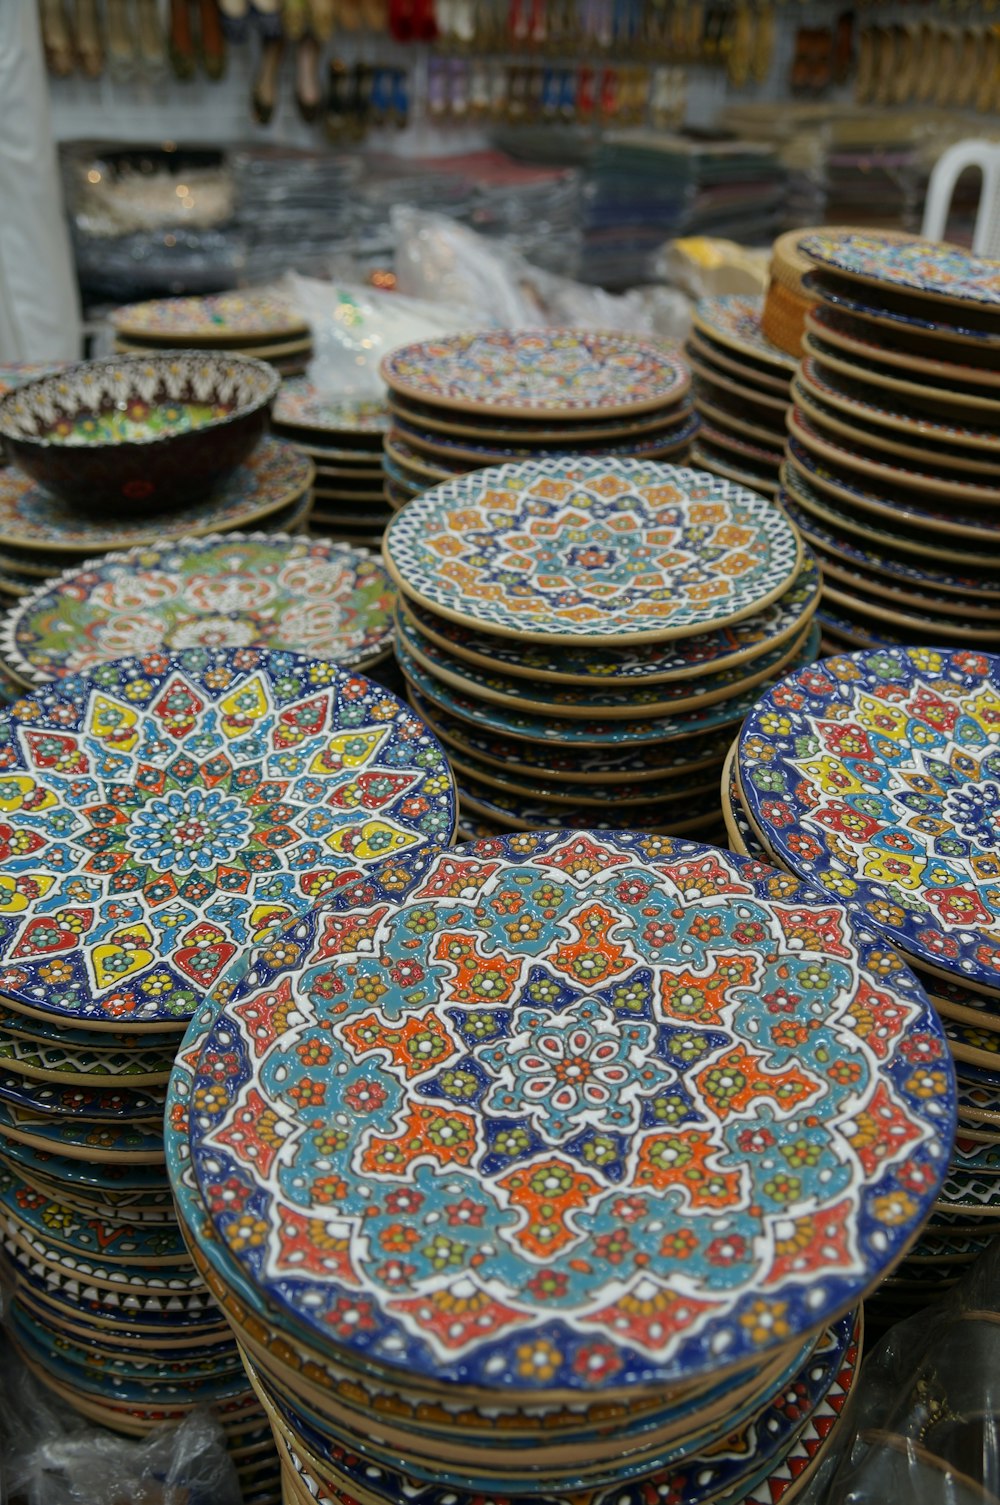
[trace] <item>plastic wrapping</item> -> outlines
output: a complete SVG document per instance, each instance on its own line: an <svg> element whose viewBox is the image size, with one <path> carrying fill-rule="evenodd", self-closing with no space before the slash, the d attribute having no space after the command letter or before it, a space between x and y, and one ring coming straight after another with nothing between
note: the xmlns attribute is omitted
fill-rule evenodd
<svg viewBox="0 0 1000 1505"><path fill-rule="evenodd" d="M1000 1495L1000 1238L996 1240L941 1302L894 1325L866 1360L848 1412L828 1454L795 1505L934 1505L994 1505Z"/></svg>

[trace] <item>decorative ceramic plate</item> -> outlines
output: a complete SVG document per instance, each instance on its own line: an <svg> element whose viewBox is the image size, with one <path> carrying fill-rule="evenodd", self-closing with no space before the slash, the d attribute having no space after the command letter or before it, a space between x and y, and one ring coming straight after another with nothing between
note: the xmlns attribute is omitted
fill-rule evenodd
<svg viewBox="0 0 1000 1505"><path fill-rule="evenodd" d="M772 466L759 466L749 460L737 462L735 456L718 449L699 435L699 441L692 445L690 458L694 466L754 490L765 496L773 495L777 490L777 480Z"/></svg>
<svg viewBox="0 0 1000 1505"><path fill-rule="evenodd" d="M980 476L988 482L996 477L998 467L987 450L942 444L918 434L883 428L853 411L849 412L820 398L816 392L797 376L792 382L793 414L801 418L803 414L822 434L825 439L838 438L845 440L854 458L852 463L862 466L874 461L880 465L885 459L894 464L893 457L899 456L906 467L929 472L945 488L955 484L981 484Z"/></svg>
<svg viewBox="0 0 1000 1505"><path fill-rule="evenodd" d="M457 778L507 794L516 802L536 802L541 806L565 806L592 810L591 821L600 821L602 812L609 816L619 815L618 825L634 823L633 807L645 805L648 811L656 811L658 826L678 816L676 801L715 792L718 782L717 769L708 765L699 770L680 772L652 783L633 781L630 777L584 790L577 784L567 784L548 778L539 770L524 775L508 768L498 768L464 749L449 748L449 758Z"/></svg>
<svg viewBox="0 0 1000 1505"><path fill-rule="evenodd" d="M310 332L307 322L283 301L263 292L226 292L212 295L158 299L121 306L112 313L111 322L116 332L125 337L148 337L161 341L181 341L188 339L198 343L224 344L230 338L248 341Z"/></svg>
<svg viewBox="0 0 1000 1505"><path fill-rule="evenodd" d="M78 508L42 490L17 471L0 470L0 539L6 544L45 552L62 551L90 554L113 548L126 548L138 543L161 544L164 540L237 528L274 513L305 494L313 479L313 463L285 441L268 438L208 499L188 508L153 514L139 510L134 521L116 515L84 517Z"/></svg>
<svg viewBox="0 0 1000 1505"><path fill-rule="evenodd" d="M1000 313L1000 261L985 259L948 243L867 232L845 231L817 231L799 241L799 249L813 261L850 280L946 302L974 305Z"/></svg>
<svg viewBox="0 0 1000 1505"><path fill-rule="evenodd" d="M716 627L759 612L785 592L800 568L801 540L784 517L755 494L688 468L606 460L548 461L471 473L415 499L391 522L383 544L389 570L405 594L442 615L504 636L598 644L661 641Z"/></svg>
<svg viewBox="0 0 1000 1505"><path fill-rule="evenodd" d="M741 730L740 779L750 815L783 863L855 910L869 915L896 944L931 967L997 991L1000 986L1000 837L1000 659L987 654L900 648L823 660L815 669L798 672L764 694Z"/></svg>
<svg viewBox="0 0 1000 1505"><path fill-rule="evenodd" d="M116 1029L182 1021L254 931L316 899L360 861L451 838L455 799L443 751L423 723L389 692L362 677L300 655L239 648L125 659L35 692L0 718L2 872L0 876L0 991L15 1007Z"/></svg>
<svg viewBox="0 0 1000 1505"><path fill-rule="evenodd" d="M62 361L44 363L0 362L0 397L28 382L63 369L71 362Z"/></svg>
<svg viewBox="0 0 1000 1505"><path fill-rule="evenodd" d="M383 401L363 399L330 400L308 380L299 378L283 383L273 410L273 421L276 425L331 435L359 435L371 440L371 448L380 448L382 434L390 427L391 416Z"/></svg>
<svg viewBox="0 0 1000 1505"><path fill-rule="evenodd" d="M913 629L926 641L961 644L968 642L981 649L1000 645L1000 620L995 607L980 612L970 605L961 613L941 614L937 595L908 591L903 595L892 590L882 581L856 571L842 569L832 562L824 570L824 601L879 623L885 622Z"/></svg>
<svg viewBox="0 0 1000 1505"><path fill-rule="evenodd" d="M800 571L785 593L767 608L731 626L658 645L621 649L577 648L570 642L554 650L544 644L528 644L483 634L443 618L414 602L405 602L403 609L424 636L471 664L533 679L600 688L610 683L657 683L683 679L695 680L704 674L740 663L750 666L759 656L787 642L805 626L819 598L820 580L818 562L807 553Z"/></svg>
<svg viewBox="0 0 1000 1505"><path fill-rule="evenodd" d="M73 1251L85 1257L111 1261L124 1260L137 1265L189 1264L182 1238L176 1225L135 1227L124 1221L115 1226L102 1219L86 1219L59 1203L38 1194L23 1180L5 1170L0 1172L0 1209L22 1229L24 1239L35 1238Z"/></svg>
<svg viewBox="0 0 1000 1505"><path fill-rule="evenodd" d="M262 647L278 651L292 650L331 660L343 668L362 667L384 654L391 645L394 592L382 566L371 557L330 542L259 533L219 535L142 548L90 562L38 588L6 618L0 631L0 648L11 667L30 684L90 671L95 665L128 654L142 654L159 649Z"/></svg>
<svg viewBox="0 0 1000 1505"><path fill-rule="evenodd" d="M723 428L704 422L702 422L700 439L712 447L733 453L738 457L738 461L747 460L763 468L771 467L776 471L782 460L782 448L774 449L753 443L739 434L728 432Z"/></svg>
<svg viewBox="0 0 1000 1505"><path fill-rule="evenodd" d="M761 331L762 296L726 295L719 297L701 299L696 306L694 316L694 327L717 343L792 374L797 364L797 358L772 344Z"/></svg>
<svg viewBox="0 0 1000 1505"><path fill-rule="evenodd" d="M837 279L829 280L821 274L811 273L803 280L803 291L839 312L844 312L866 321L872 326L909 331L937 341L974 345L981 348L994 348L1000 345L1000 330L987 330L921 316L914 311L888 306L867 289L859 289ZM928 314L934 312L933 307L927 304Z"/></svg>
<svg viewBox="0 0 1000 1505"><path fill-rule="evenodd" d="M975 391L919 378L919 372L912 371L913 381L900 376L898 368L883 364L873 357L880 353L877 345L871 344L872 354L847 353L827 337L828 331L824 325L822 335L807 333L804 338L803 351L826 372L833 371L852 381L865 383L869 390L887 391L924 409L952 411L956 408L986 423L1000 414L1000 395L983 387Z"/></svg>
<svg viewBox="0 0 1000 1505"><path fill-rule="evenodd" d="M692 354L711 362L715 366L740 379L741 383L751 390L756 389L787 398L787 377L764 363L749 358L742 351L737 355L733 348L714 340L701 329L694 327L689 337L689 349Z"/></svg>
<svg viewBox="0 0 1000 1505"><path fill-rule="evenodd" d="M698 411L700 417L716 428L743 436L769 446L782 446L784 435L784 413L788 404L780 404L780 412L763 414L753 410L749 400L722 392L717 393L699 384Z"/></svg>
<svg viewBox="0 0 1000 1505"><path fill-rule="evenodd" d="M904 464L900 461L893 463L863 452L860 445L843 443L836 435L818 429L801 408L797 407L790 412L788 421L790 437L821 460L827 460L891 487L911 487L922 493L929 492L941 498L953 497L958 501L973 505L982 503L1000 506L1000 486L987 486L936 471L930 457L923 463Z"/></svg>
<svg viewBox="0 0 1000 1505"><path fill-rule="evenodd" d="M39 1174L64 1185L81 1189L81 1194L92 1193L98 1200L108 1192L117 1197L132 1192L154 1197L160 1196L167 1188L163 1163L150 1163L115 1164L98 1160L66 1156L56 1146L49 1149L29 1146L20 1142L8 1141L0 1144L3 1160L16 1164L28 1180Z"/></svg>
<svg viewBox="0 0 1000 1505"><path fill-rule="evenodd" d="M934 357L912 349L912 341L900 335L900 344L893 344L893 333L885 332L877 339L869 321L821 304L811 309L806 318L807 331L820 334L822 339L865 359L875 360L906 371L910 375L926 375L942 385L931 388L934 396L951 393L954 400L965 400L965 389L1000 387L1000 373L993 364L972 364L972 352L966 349L961 352L967 359L964 363ZM995 403L998 397L993 392L989 400ZM982 353L989 362L988 351Z"/></svg>
<svg viewBox="0 0 1000 1505"><path fill-rule="evenodd" d="M395 417L428 437L438 433L482 442L484 438L545 444L554 441L578 443L589 439L616 442L661 427L666 420L682 413L680 405L667 413L657 412L606 422L591 421L585 416L578 421L549 424L544 418L535 418L517 423L486 419L477 421L469 416L409 401L393 394L388 407Z"/></svg>
<svg viewBox="0 0 1000 1505"><path fill-rule="evenodd" d="M785 663L797 656L809 632L808 622L798 637L760 656L749 664L739 664L698 677L664 684L618 684L607 680L592 686L582 687L493 672L453 657L421 633L402 612L397 619L398 640L421 668L465 694L547 715L610 720L675 714L741 695L765 679L777 677Z"/></svg>
<svg viewBox="0 0 1000 1505"><path fill-rule="evenodd" d="M437 1381L520 1391L683 1383L793 1344L865 1293L906 1247L925 1219L945 1173L955 1114L953 1077L939 1024L910 972L830 903L785 877L712 849L629 832L604 838L559 833L499 839L434 856L400 904L361 904L344 894L300 920L297 954L254 965L215 1021L199 1062L190 1135L199 1189L230 1255L262 1294L326 1348ZM382 1222L407 1229L405 1262L387 1258ZM346 984L357 1004L336 1017L324 977ZM873 1150L874 1123L895 1125ZM587 1063L580 1083L559 1064ZM609 1266L610 1240L625 1258Z"/></svg>
<svg viewBox="0 0 1000 1505"><path fill-rule="evenodd" d="M383 360L380 372L390 388L418 401L464 411L517 418L564 416L571 419L630 414L669 406L681 400L691 381L684 363L656 345L628 335L561 329L557 330L476 332L420 342L397 349Z"/></svg>
<svg viewBox="0 0 1000 1505"><path fill-rule="evenodd" d="M104 1049L60 1044L42 1045L18 1036L0 1037L0 1068L25 1076L43 1080L63 1081L84 1080L104 1081L124 1079L145 1085L165 1084L168 1079L174 1050ZM4 897L13 891L7 888Z"/></svg>
<svg viewBox="0 0 1000 1505"><path fill-rule="evenodd" d="M874 400L872 389L862 381L847 378L821 365L813 357L805 357L797 377L809 392L836 408L888 429L896 429L948 444L996 451L1000 445L1000 428L971 427L950 422L904 406L888 407Z"/></svg>
<svg viewBox="0 0 1000 1505"><path fill-rule="evenodd" d="M140 1121L145 1125L161 1120L163 1109L163 1094L155 1095L93 1083L65 1085L60 1082L39 1081L0 1069L0 1097L5 1101L30 1113L45 1113L75 1117L78 1122L98 1121L106 1118Z"/></svg>
<svg viewBox="0 0 1000 1505"><path fill-rule="evenodd" d="M671 455L689 443L700 427L698 415L689 409L677 413L680 421L660 432L620 444L556 445L541 448L518 446L511 444L476 445L446 440L438 434L431 441L410 425L402 424L392 431L399 441L405 439L428 459L439 460L454 473L491 464L502 464L508 461L535 461L547 458L590 458L655 459Z"/></svg>
<svg viewBox="0 0 1000 1505"><path fill-rule="evenodd" d="M698 384L699 394L706 385L709 391L716 389L721 394L740 399L741 405L755 405L768 411L768 415L783 414L788 404L787 392L782 396L772 395L748 386L745 380L734 377L714 362L694 351L688 351L688 359L695 377L702 379ZM699 400L699 410L703 406Z"/></svg>
<svg viewBox="0 0 1000 1505"><path fill-rule="evenodd" d="M680 803L657 798L640 807L595 809L593 805L548 802L540 791L514 795L463 773L458 777L460 806L488 820L504 832L543 831L577 831L614 832L626 825L633 830L681 836L702 832L721 823L716 779L704 794L684 796Z"/></svg>
<svg viewBox="0 0 1000 1505"><path fill-rule="evenodd" d="M163 1172L163 1156L162 1137L159 1125L147 1127L139 1124L109 1123L77 1123L27 1111L0 1100L0 1136L5 1142L5 1148L9 1154L13 1145L24 1144L36 1150L49 1150L62 1157L122 1164L130 1162L147 1168L158 1164L161 1185Z"/></svg>

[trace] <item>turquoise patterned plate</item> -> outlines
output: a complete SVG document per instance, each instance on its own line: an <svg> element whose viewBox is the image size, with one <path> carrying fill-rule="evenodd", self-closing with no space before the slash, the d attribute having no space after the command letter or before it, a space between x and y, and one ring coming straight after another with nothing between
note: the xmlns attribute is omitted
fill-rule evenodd
<svg viewBox="0 0 1000 1505"><path fill-rule="evenodd" d="M762 296L726 295L699 300L693 315L694 327L716 343L791 374L797 365L797 359L773 344L761 331Z"/></svg>
<svg viewBox="0 0 1000 1505"><path fill-rule="evenodd" d="M721 626L760 612L789 588L801 565L801 541L787 520L760 496L704 473L680 467L609 460L549 461L479 471L441 485L413 500L390 524L383 543L387 566L404 594L441 615L501 636L602 646L664 641Z"/></svg>

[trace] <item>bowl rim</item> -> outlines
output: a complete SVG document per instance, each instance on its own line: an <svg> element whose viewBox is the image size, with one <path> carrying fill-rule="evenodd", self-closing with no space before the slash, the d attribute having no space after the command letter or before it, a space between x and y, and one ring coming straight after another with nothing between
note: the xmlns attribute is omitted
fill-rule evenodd
<svg viewBox="0 0 1000 1505"><path fill-rule="evenodd" d="M190 433L207 433L225 424L251 416L275 401L283 379L280 373L265 360L232 352L173 349L169 351L121 355L81 361L41 374L0 396L0 436L11 446L24 445L37 449L85 454L89 451L139 449L183 439ZM55 378L70 379L79 372L134 365L164 365L178 359L193 357L203 364L236 363L262 372L267 378L264 391L232 412L210 420L196 430L164 433L97 443L93 445L67 445L63 439L13 432L13 423L6 411L16 400L20 401L35 388Z"/></svg>

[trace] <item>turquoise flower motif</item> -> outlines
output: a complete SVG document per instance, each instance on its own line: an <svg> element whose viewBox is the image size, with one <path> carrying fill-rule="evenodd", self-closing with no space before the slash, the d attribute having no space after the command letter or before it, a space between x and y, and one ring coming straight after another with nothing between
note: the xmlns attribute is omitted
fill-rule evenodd
<svg viewBox="0 0 1000 1505"><path fill-rule="evenodd" d="M164 798L151 801L134 815L127 841L136 858L162 872L186 872L208 869L230 861L243 849L252 835L253 824L249 814L240 802L217 791L196 790L170 791Z"/></svg>

